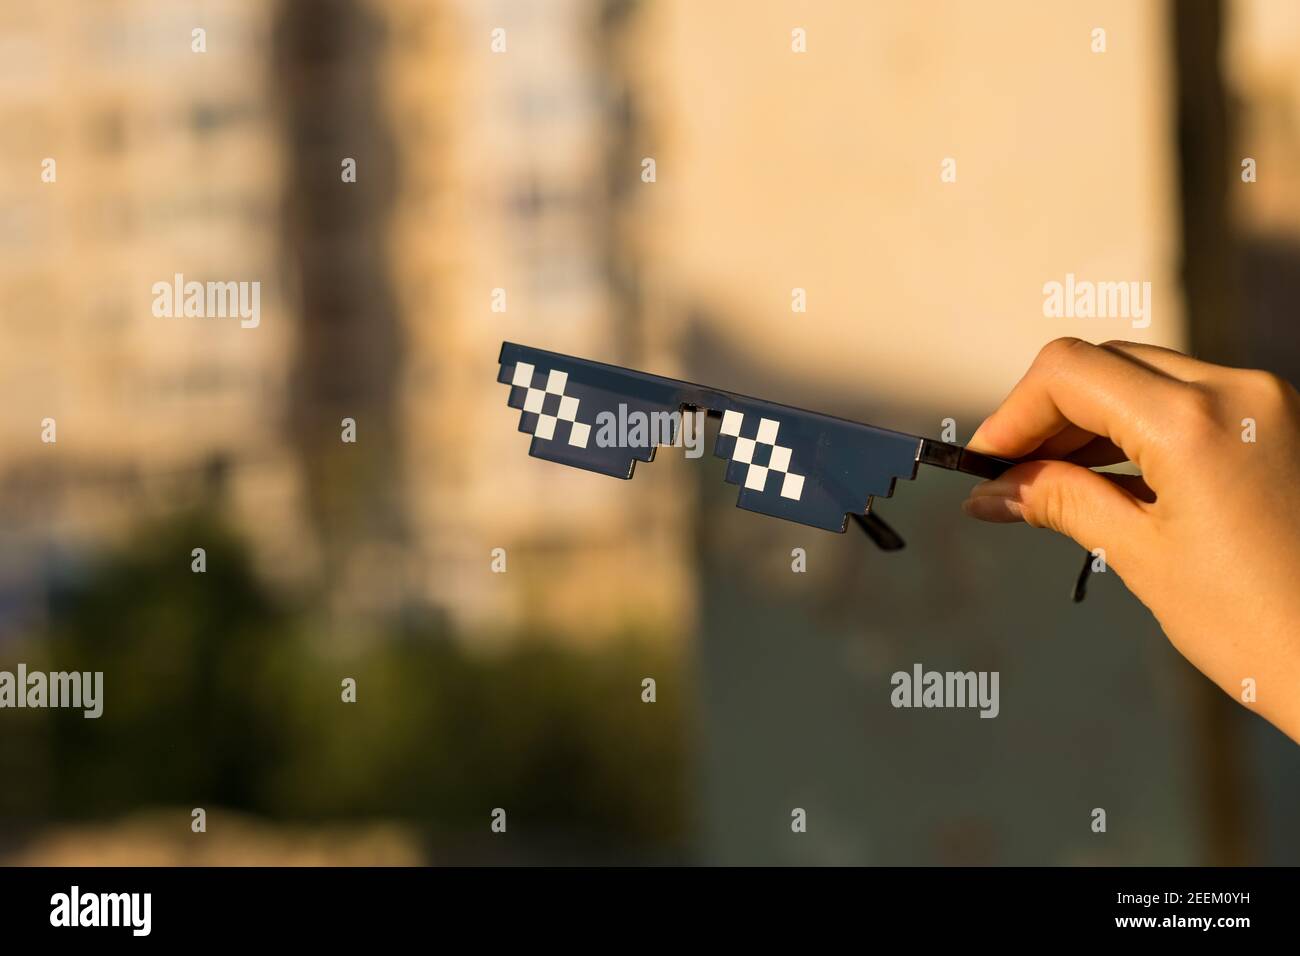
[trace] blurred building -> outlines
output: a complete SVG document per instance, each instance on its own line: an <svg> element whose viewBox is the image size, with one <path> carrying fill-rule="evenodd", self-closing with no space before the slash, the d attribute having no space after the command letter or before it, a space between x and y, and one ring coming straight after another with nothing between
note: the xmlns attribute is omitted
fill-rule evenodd
<svg viewBox="0 0 1300 956"><path fill-rule="evenodd" d="M391 237L392 269L407 344L401 397L407 505L420 590L472 626L538 626L581 638L619 628L680 631L690 598L686 505L661 456L629 484L532 459L495 375L502 340L670 371L670 330L646 327L635 244L625 224L640 200L640 157L630 145L639 136L622 59L610 51L624 41L626 5L583 1L424 4L389 1L380 6L388 13L392 43L384 65L402 200L394 214ZM492 550L506 549L507 573L488 574Z"/></svg>
<svg viewBox="0 0 1300 956"><path fill-rule="evenodd" d="M141 519L221 497L280 568L298 540L292 462L282 442L286 373L296 340L291 308L282 295L276 215L282 184L277 130L267 102L269 7L255 0L230 0L197 13L180 4L116 2L5 6L0 15L0 120L8 132L0 164L0 316L5 344L0 359L5 400L0 419L0 519L16 544L5 548L9 586L38 595L47 543L57 551L86 549L118 537ZM257 329L241 329L237 319L159 318L152 313L154 282L172 282L178 272L188 280L261 282L261 322ZM55 419L57 444L41 442L45 418ZM206 53L193 52L195 27L206 29Z"/></svg>
<svg viewBox="0 0 1300 956"><path fill-rule="evenodd" d="M535 628L581 639L622 628L680 631L689 601L683 505L661 473L639 478L646 491L639 509L629 509L620 483L532 460L496 378L497 352L505 339L617 361L666 363L668 334L645 330L635 251L624 224L634 200L640 161L627 152L634 125L620 60L605 51L620 40L625 6L567 0L549 4L338 0L330 4L282 3L279 32L288 63L281 99L292 144L287 257L298 264L303 344L295 359L294 426L333 588L343 591L344 603L383 609L428 602L472 629ZM359 423L356 449L338 443L338 420L350 415ZM338 161L357 160L357 182L342 183ZM506 549L506 574L489 573L495 548Z"/></svg>
<svg viewBox="0 0 1300 956"><path fill-rule="evenodd" d="M304 481L304 501L322 560L323 601L330 611L390 609L409 599L402 549L406 530L399 477L404 429L397 417L396 396L404 342L391 271L391 217L402 188L396 177L382 69L401 33L369 4L356 0L289 0L276 4L275 46L277 115L284 136L283 251L296 305L294 318L300 332L299 348L293 356L285 442L295 450Z"/></svg>
<svg viewBox="0 0 1300 956"><path fill-rule="evenodd" d="M634 257L624 232L640 162L626 151L632 123L620 62L605 51L618 40L623 4L433 3L393 0L271 4L234 0L192 8L149 0L4 10L0 115L9 130L0 195L6 253L0 265L6 348L0 358L7 400L0 426L0 507L13 536L41 544L5 550L13 595L36 592L45 543L74 554L120 536L142 518L204 503L221 505L253 542L265 573L290 584L323 583L338 610L381 611L432 603L473 628L535 626L576 636L624 627L680 626L688 594L681 505L655 468L637 482L659 487L629 513L620 483L531 460L495 379L497 350L504 339L666 368L666 337L644 329ZM252 330L231 321L153 316L151 286L181 273L187 281L260 281L261 323ZM508 573L488 573L493 548L507 549ZM57 420L57 444L40 442L43 418ZM357 444L341 442L343 418L356 421ZM54 183L40 181L44 158L56 160ZM344 181L342 162L356 161L355 183ZM193 50L194 29L204 30L205 53ZM504 50L492 52L495 28L504 30ZM490 310L498 287L507 311Z"/></svg>

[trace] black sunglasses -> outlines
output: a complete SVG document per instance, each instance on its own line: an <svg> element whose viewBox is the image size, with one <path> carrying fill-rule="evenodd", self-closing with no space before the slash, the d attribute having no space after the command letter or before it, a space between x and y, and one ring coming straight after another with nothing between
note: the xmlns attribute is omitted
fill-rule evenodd
<svg viewBox="0 0 1300 956"><path fill-rule="evenodd" d="M625 479L631 478L637 461L652 461L657 446L678 444L689 415L703 414L722 421L713 454L727 461L726 481L740 486L738 507L843 534L851 518L879 548L890 552L904 548L904 539L871 509L875 497L891 497L896 479L915 479L919 463L987 479L999 476L1017 462L973 452L959 445L893 431L694 384L507 342L501 346L498 381L511 386L507 405L521 410L518 430L534 436L528 453L535 457ZM1093 561L1089 552L1074 585L1073 601L1082 601Z"/></svg>

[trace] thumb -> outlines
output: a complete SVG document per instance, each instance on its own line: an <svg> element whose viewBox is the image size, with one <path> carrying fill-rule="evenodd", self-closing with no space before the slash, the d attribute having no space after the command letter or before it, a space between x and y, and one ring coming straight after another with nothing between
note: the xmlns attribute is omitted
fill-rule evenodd
<svg viewBox="0 0 1300 956"><path fill-rule="evenodd" d="M976 486L963 506L966 513L978 519L996 522L1023 521L1035 527L1045 527L1070 537L1087 550L1103 547L1111 561L1135 536L1147 514L1140 502L1126 490L1103 475L1073 463L1047 460L1028 462L1015 466L999 477Z"/></svg>

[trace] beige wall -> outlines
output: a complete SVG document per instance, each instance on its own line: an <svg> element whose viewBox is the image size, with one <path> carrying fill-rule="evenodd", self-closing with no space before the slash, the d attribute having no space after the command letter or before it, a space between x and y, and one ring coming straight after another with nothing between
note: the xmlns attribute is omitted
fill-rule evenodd
<svg viewBox="0 0 1300 956"><path fill-rule="evenodd" d="M1007 389L1042 343L1061 334L1179 344L1182 314L1175 280L1174 199L1163 6L1154 2L973 4L962 0L897 3L667 0L649 5L640 56L656 138L645 147L659 159L653 256L679 301L707 303L735 349L749 357L827 378L847 389L978 410L987 408ZM1042 286L1069 273L1096 281L1148 280L1153 284L1153 322L1143 331L1120 319L1045 319ZM793 287L807 289L808 314L790 313ZM1107 53L1091 53L1091 29L1106 29ZM791 53L791 30L807 31L807 54ZM944 157L957 159L957 182L939 181Z"/></svg>

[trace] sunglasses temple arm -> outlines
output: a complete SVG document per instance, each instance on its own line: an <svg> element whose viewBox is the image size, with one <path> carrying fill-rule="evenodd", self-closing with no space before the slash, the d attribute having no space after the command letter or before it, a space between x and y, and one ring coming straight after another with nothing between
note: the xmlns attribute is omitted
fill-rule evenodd
<svg viewBox="0 0 1300 956"><path fill-rule="evenodd" d="M996 478L1017 463L1006 459L975 452L959 445L928 439L922 439L918 462L987 479Z"/></svg>
<svg viewBox="0 0 1300 956"><path fill-rule="evenodd" d="M904 540L890 525L872 511L864 515L853 512L850 516L861 529L882 551L894 551L901 550L905 545Z"/></svg>
<svg viewBox="0 0 1300 956"><path fill-rule="evenodd" d="M921 450L918 458L919 462L987 479L997 478L1016 463L1010 460L971 451L962 446L930 439L922 439ZM1086 550L1083 565L1075 581L1072 593L1073 602L1078 603L1084 600L1093 562L1093 555Z"/></svg>
<svg viewBox="0 0 1300 956"><path fill-rule="evenodd" d="M918 462L987 478L995 477L1012 466L1013 462L969 451L961 446L928 439L922 439ZM854 513L850 516L866 535L882 550L893 551L902 549L905 543L901 536L887 523L871 510L864 515Z"/></svg>

